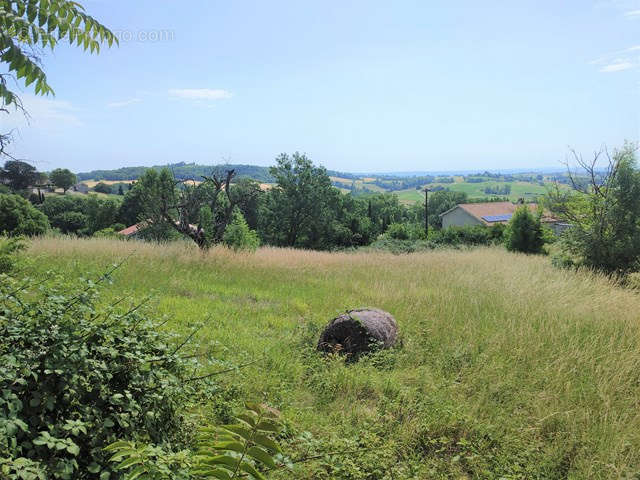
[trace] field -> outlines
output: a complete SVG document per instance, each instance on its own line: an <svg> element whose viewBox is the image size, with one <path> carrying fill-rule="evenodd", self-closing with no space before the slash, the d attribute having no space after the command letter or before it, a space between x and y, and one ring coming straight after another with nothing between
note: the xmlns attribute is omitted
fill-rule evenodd
<svg viewBox="0 0 640 480"><path fill-rule="evenodd" d="M193 339L203 351L213 348L223 365L257 362L217 378L225 389L202 404L202 411L221 416L245 400L265 401L281 411L289 433L284 449L292 458L313 457L297 464L292 472L277 472L273 478L321 479L498 478L548 479L629 478L640 472L640 296L592 273L555 270L545 257L510 254L498 248L463 251L441 251L400 256L378 253L330 253L264 248L251 255L217 248L203 255L189 243L165 246L101 239L36 239L30 248L36 275L55 268L70 276L97 275L114 262L134 253L114 275L114 283L106 288L106 301L130 294L132 303L151 295L153 313L170 318L166 327L186 336L199 321L206 325ZM320 330L336 313L357 306L376 306L394 314L399 324L403 346L347 365L339 358L323 358L313 350Z"/></svg>

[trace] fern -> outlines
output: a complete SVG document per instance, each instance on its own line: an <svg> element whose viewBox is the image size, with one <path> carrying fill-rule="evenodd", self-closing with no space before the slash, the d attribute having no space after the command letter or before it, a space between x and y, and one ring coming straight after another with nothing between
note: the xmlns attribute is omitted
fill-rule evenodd
<svg viewBox="0 0 640 480"><path fill-rule="evenodd" d="M282 451L273 438L281 429L277 413L273 410L258 404L246 403L246 410L235 418L236 423L224 426L201 429L198 436L198 451L193 458L185 452L168 453L158 447L147 445L137 446L134 442L122 441L116 442L106 447L106 451L113 454L109 461L117 464L114 470L123 471L125 480L149 480L187 478L231 480L241 478L248 478L256 480L266 480L265 476L259 471L272 469L277 467L274 456Z"/></svg>
<svg viewBox="0 0 640 480"><path fill-rule="evenodd" d="M277 419L277 414L272 410L259 404L247 403L245 412L238 416L234 424L213 428L204 428L200 431L199 440L199 450L195 460L195 466L193 473L203 478L230 480L248 476L253 479L264 480L265 478L258 470L258 468L272 469L276 467L273 455L281 452L279 445L271 438L280 431L281 426Z"/></svg>

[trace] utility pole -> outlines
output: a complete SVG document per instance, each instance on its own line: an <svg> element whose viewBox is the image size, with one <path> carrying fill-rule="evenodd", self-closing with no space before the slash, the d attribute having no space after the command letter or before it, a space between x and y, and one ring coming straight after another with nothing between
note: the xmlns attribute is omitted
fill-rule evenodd
<svg viewBox="0 0 640 480"><path fill-rule="evenodd" d="M428 195L429 189L425 187L424 193L425 191L425 230L426 238L428 239L429 228L428 221Z"/></svg>

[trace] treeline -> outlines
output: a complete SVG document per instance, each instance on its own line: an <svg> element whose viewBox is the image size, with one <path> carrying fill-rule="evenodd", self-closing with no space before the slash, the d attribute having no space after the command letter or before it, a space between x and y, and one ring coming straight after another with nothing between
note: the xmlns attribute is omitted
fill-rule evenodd
<svg viewBox="0 0 640 480"><path fill-rule="evenodd" d="M265 183L269 183L273 182L273 178L269 175L269 168L252 165L241 165L243 164L210 166L191 163L181 162L162 166L142 167L127 167L111 170L96 170L76 174L79 180L106 180L110 181L131 180L135 180L141 177L147 170L151 169L159 171L165 168L169 169L176 179L200 179L202 176L210 174L212 170L223 167L233 169L237 172L237 176L251 178L257 181Z"/></svg>
<svg viewBox="0 0 640 480"><path fill-rule="evenodd" d="M94 180L98 181L102 180L113 181L137 180L149 169L160 171L165 168L169 169L174 177L179 180L192 179L198 180L215 170L224 169L233 169L236 173L236 178L249 178L262 183L274 183L274 178L270 173L268 167L263 167L254 165L236 164L202 165L191 163L179 162L174 164L162 165L158 165L150 167L139 166L135 167L123 167L118 169L108 170L94 170L87 172L78 173L77 177L80 181L89 180ZM344 178L355 179L359 177L352 174L334 171L327 171L329 175Z"/></svg>
<svg viewBox="0 0 640 480"><path fill-rule="evenodd" d="M253 179L243 178L230 166L220 167L201 176L202 183L195 185L176 176L175 169L146 169L132 186L119 185L111 190L122 194L117 197L103 198L93 195L47 193L43 195L34 194L35 169L30 170L30 179L3 186L4 191L15 195L5 195L6 215L20 217L6 222L4 233L40 234L49 229L79 236L112 235L128 226L138 223L144 226L139 234L140 238L158 241L168 241L183 237L190 238L204 248L216 243L241 244L253 233L260 244L268 245L328 250L360 247L372 244L393 225L403 225L418 236L424 235L425 210L423 202L408 207L400 203L396 195L389 193L343 194L333 186L327 170L314 165L305 155L296 154L279 156L268 172L275 184L274 188L265 190ZM442 190L429 194L429 223L433 231L441 227L439 214L468 199L466 194Z"/></svg>

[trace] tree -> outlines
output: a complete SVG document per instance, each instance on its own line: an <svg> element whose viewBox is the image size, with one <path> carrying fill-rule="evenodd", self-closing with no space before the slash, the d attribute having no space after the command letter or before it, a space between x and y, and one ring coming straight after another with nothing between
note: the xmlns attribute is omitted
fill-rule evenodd
<svg viewBox="0 0 640 480"><path fill-rule="evenodd" d="M49 176L49 180L58 188L62 188L64 193L72 186L78 181L76 175L67 169L61 169L59 168L52 171Z"/></svg>
<svg viewBox="0 0 640 480"><path fill-rule="evenodd" d="M277 165L270 168L271 175L276 179L277 185L269 191L263 214L262 230L269 241L277 245L288 246L298 246L310 248L323 248L323 240L319 233L323 225L331 224L333 215L329 207L331 197L339 193L333 186L324 167L315 167L310 159L297 152L290 157L286 154L282 154L276 159Z"/></svg>
<svg viewBox="0 0 640 480"><path fill-rule="evenodd" d="M107 194L111 194L112 192L112 187L104 182L100 182L95 185L94 190L95 192Z"/></svg>
<svg viewBox="0 0 640 480"><path fill-rule="evenodd" d="M124 185L120 184L118 186L118 195L123 196L124 196L124 193L123 186Z"/></svg>
<svg viewBox="0 0 640 480"><path fill-rule="evenodd" d="M233 192L231 182L236 173L233 169L224 171L215 170L208 176L203 176L203 181L199 184L183 180L176 180L168 169L164 168L159 173L152 169L147 170L139 179L134 190L138 188L140 207L139 220L155 226L160 231L166 231L162 226L170 228L182 235L189 237L201 248L208 248L209 244L221 242L225 229L231 220L233 211L239 199ZM204 228L199 222L203 206L208 206L212 220L208 228L213 230L205 235Z"/></svg>
<svg viewBox="0 0 640 480"><path fill-rule="evenodd" d="M16 192L27 189L30 186L38 182L40 176L35 167L25 162L17 160L10 160L5 162L4 168L0 169L0 181L8 185L10 189Z"/></svg>
<svg viewBox="0 0 640 480"><path fill-rule="evenodd" d="M255 251L259 245L259 239L257 233L253 230L250 229L240 210L236 207L233 212L233 219L227 227L223 235L223 241L225 245L237 251L240 250L244 250Z"/></svg>
<svg viewBox="0 0 640 480"><path fill-rule="evenodd" d="M518 208L511 219L505 232L506 246L509 251L515 251L525 253L541 253L544 242L544 235L540 219L541 215L541 211L535 216L528 207L524 205Z"/></svg>
<svg viewBox="0 0 640 480"><path fill-rule="evenodd" d="M30 236L44 234L49 227L48 219L44 214L31 205L28 201L17 195L9 194L0 194L0 234L12 236L23 235Z"/></svg>
<svg viewBox="0 0 640 480"><path fill-rule="evenodd" d="M100 44L105 42L110 46L118 41L115 35L91 16L85 13L81 4L71 0L0 0L0 62L6 65L7 73L0 73L0 112L9 113L9 107L24 111L21 100L15 92L9 89L8 79L22 79L25 87L35 84L35 95L48 95L54 93L40 64L39 52L49 47L52 51L61 40L68 40L70 44L95 52L99 52ZM5 148L11 141L11 133L0 133L0 155L5 153Z"/></svg>
<svg viewBox="0 0 640 480"><path fill-rule="evenodd" d="M588 161L574 151L570 152L581 170L581 175L571 170L567 163L570 190L563 190L557 185L548 197L549 208L559 218L571 224L561 240L560 247L568 255L574 258L577 264L582 265L611 274L637 270L640 265L640 173L637 168L636 156L637 146L628 142L621 149L615 150L612 155L604 148L594 154L592 159ZM604 167L599 166L604 159Z"/></svg>

